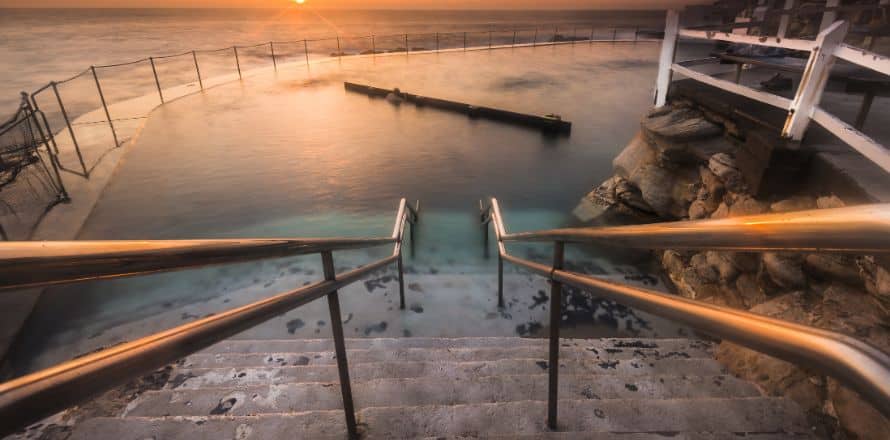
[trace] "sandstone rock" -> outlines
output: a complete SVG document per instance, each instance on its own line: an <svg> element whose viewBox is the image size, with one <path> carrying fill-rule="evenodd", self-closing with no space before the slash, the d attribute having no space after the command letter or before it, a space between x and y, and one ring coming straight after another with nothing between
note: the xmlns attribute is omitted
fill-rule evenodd
<svg viewBox="0 0 890 440"><path fill-rule="evenodd" d="M649 110L646 115L647 118L652 118L665 115L671 112L674 108L670 105L665 105L660 107L656 107Z"/></svg>
<svg viewBox="0 0 890 440"><path fill-rule="evenodd" d="M776 285L786 289L801 288L807 286L807 280L802 268L803 264L803 259L799 254L773 253L769 252L763 254L762 259L764 267L770 278Z"/></svg>
<svg viewBox="0 0 890 440"><path fill-rule="evenodd" d="M859 268L854 257L848 255L836 254L809 254L805 258L807 272L810 273L823 280L836 280L851 284L863 286Z"/></svg>
<svg viewBox="0 0 890 440"><path fill-rule="evenodd" d="M841 199L834 195L819 197L816 201L816 205L818 209L822 209L839 208L847 206Z"/></svg>
<svg viewBox="0 0 890 440"><path fill-rule="evenodd" d="M710 171L718 177L729 191L737 193L744 193L747 189L744 177L735 160L730 154L724 153L719 153L712 156L708 162L708 167Z"/></svg>
<svg viewBox="0 0 890 440"><path fill-rule="evenodd" d="M615 174L627 179L637 171L642 166L653 164L656 162L656 153L655 149L651 147L641 133L637 134L613 161L613 167Z"/></svg>
<svg viewBox="0 0 890 440"><path fill-rule="evenodd" d="M730 217L730 209L726 203L721 203L715 211L711 214L711 218L716 219L726 218Z"/></svg>
<svg viewBox="0 0 890 440"><path fill-rule="evenodd" d="M706 253L700 253L693 256L690 260L690 265L704 282L709 283L717 283L720 279L720 274L714 266L709 263Z"/></svg>
<svg viewBox="0 0 890 440"><path fill-rule="evenodd" d="M629 180L641 190L643 200L659 215L663 217L675 217L672 209L674 205L672 190L674 185L674 177L670 171L654 165L647 165L640 168Z"/></svg>
<svg viewBox="0 0 890 440"><path fill-rule="evenodd" d="M718 273L720 281L725 282L732 282L739 274L739 270L733 261L731 254L724 252L709 251L705 253L707 263L715 269Z"/></svg>
<svg viewBox="0 0 890 440"><path fill-rule="evenodd" d="M708 204L705 200L696 200L691 203L689 208L688 215L689 219L694 220L699 219L703 219L709 217L716 209L711 210Z"/></svg>
<svg viewBox="0 0 890 440"><path fill-rule="evenodd" d="M850 437L862 440L884 440L890 432L890 421L865 401L856 393L843 386L833 378L828 378L828 398L842 427Z"/></svg>
<svg viewBox="0 0 890 440"><path fill-rule="evenodd" d="M860 269L860 275L867 291L878 298L882 303L884 308L890 308L890 272L884 267L876 262L874 256L865 256L857 259L857 264Z"/></svg>
<svg viewBox="0 0 890 440"><path fill-rule="evenodd" d="M677 142L691 141L716 136L722 133L722 128L706 119L699 111L689 108L677 108L669 111L644 118L641 124L647 135L652 135Z"/></svg>
<svg viewBox="0 0 890 440"><path fill-rule="evenodd" d="M879 300L863 290L839 283L832 283L821 295L822 303L814 323L819 327L857 337L885 351L890 351L890 330L886 326L888 315L879 304Z"/></svg>
<svg viewBox="0 0 890 440"><path fill-rule="evenodd" d="M735 286L740 295L741 296L746 308L751 308L768 300L767 296L757 281L757 277L755 274L747 273L743 273L738 276L735 282Z"/></svg>
<svg viewBox="0 0 890 440"><path fill-rule="evenodd" d="M665 250L662 255L662 265L669 275L679 275L684 269L686 264L683 258L678 252L671 250Z"/></svg>
<svg viewBox="0 0 890 440"><path fill-rule="evenodd" d="M746 194L739 195L735 195L732 199L732 203L729 207L729 216L732 217L744 216L761 214L766 212L768 208L765 202L761 202Z"/></svg>
<svg viewBox="0 0 890 440"><path fill-rule="evenodd" d="M586 195L573 210L573 214L581 221L587 223L595 220L604 223L611 223L623 220L642 222L655 220L654 211L643 200L638 190L621 177L615 175Z"/></svg>
<svg viewBox="0 0 890 440"><path fill-rule="evenodd" d="M813 197L807 196L796 196L770 204L770 210L774 212L788 212L815 209L816 205L816 201Z"/></svg>

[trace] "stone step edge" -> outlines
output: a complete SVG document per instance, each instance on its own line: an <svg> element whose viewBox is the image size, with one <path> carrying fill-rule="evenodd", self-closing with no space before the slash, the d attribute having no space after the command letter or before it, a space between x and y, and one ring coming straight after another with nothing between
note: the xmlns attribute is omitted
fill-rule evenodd
<svg viewBox="0 0 890 440"><path fill-rule="evenodd" d="M281 388L291 386L321 386L335 384L339 384L339 381L313 381L309 382L298 382L262 385L258 384L246 384L242 386L227 386L221 387L211 386L196 388L166 388L146 391L140 394L140 397L156 394L169 393L182 393L198 391L240 391L258 389ZM724 375L676 375L632 376L610 376L616 378L624 378L630 382L653 381L672 379L691 379L712 380L716 379L746 384L751 384L729 374ZM418 377L390 378L382 378L363 380L350 379L351 385L376 383L385 381L402 382L421 382L438 376L420 376ZM546 380L549 376L546 372L539 374L511 374L478 376L460 381L464 383L472 383L476 379L507 378L522 378ZM572 374L560 373L560 381L571 379L587 379L598 375L582 374ZM638 399L596 399L600 400L640 400Z"/></svg>

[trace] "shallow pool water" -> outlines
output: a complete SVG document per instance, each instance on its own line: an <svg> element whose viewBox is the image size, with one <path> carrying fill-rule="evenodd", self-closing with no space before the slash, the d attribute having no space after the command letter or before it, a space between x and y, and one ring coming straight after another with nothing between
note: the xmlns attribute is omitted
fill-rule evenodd
<svg viewBox="0 0 890 440"><path fill-rule="evenodd" d="M400 197L421 201L421 216L412 253L405 254L410 311L397 310L397 285L389 272L344 290L344 312L350 315L346 336L421 336L535 335L546 321L546 282L511 269L508 282L508 310L497 311L494 301L495 261L484 257L477 201L494 196L501 202L508 229L515 231L574 225L570 212L582 196L611 174L611 160L637 130L639 118L651 103L659 45L598 43L475 52L347 59L305 67L290 65L169 103L154 112L103 194L78 238L107 239L223 237L388 236ZM320 263L315 256L81 285L53 290L44 296L28 328L34 329L33 344L46 350L38 364L157 330L291 288L320 277ZM537 130L404 104L400 106L344 90L343 81L357 82L419 94L537 114L555 113L574 123L570 137L546 135ZM578 295L569 321L586 330L578 335L658 335L653 318ZM247 333L253 337L314 337L328 333L326 305L313 304ZM607 251L570 248L570 259L586 271L657 287L658 281L634 268L609 263ZM388 249L334 254L339 269L351 268L388 253ZM549 247L516 247L518 255L547 260ZM673 326L662 326L661 334L677 335Z"/></svg>

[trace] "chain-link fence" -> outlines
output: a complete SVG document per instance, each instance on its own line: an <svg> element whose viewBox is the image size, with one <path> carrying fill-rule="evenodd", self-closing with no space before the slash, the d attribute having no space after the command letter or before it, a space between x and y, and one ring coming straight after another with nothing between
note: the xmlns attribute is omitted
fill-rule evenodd
<svg viewBox="0 0 890 440"><path fill-rule="evenodd" d="M107 65L93 66L67 79L52 82L27 95L14 118L4 124L0 147L3 187L0 191L1 239L27 238L44 213L66 196L59 173L88 179L105 156L132 137L152 109L170 100L241 78L255 70L352 56L373 56L381 54L491 49L526 45L571 44L588 41L637 39L637 29L603 30L587 26L555 27L546 27L385 35L355 35L274 42L207 50L198 50Z"/></svg>
<svg viewBox="0 0 890 440"><path fill-rule="evenodd" d="M30 239L37 225L50 209L67 198L51 146L47 140L40 114L34 110L25 94L20 107L9 120L0 124L0 240L26 240Z"/></svg>

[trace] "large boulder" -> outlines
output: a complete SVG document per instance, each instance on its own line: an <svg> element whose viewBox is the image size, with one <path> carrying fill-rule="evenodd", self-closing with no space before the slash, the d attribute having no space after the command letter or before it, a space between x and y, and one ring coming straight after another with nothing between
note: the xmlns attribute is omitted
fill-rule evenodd
<svg viewBox="0 0 890 440"><path fill-rule="evenodd" d="M660 111L652 112L644 118L641 124L645 134L649 137L658 138L674 142L686 142L699 140L722 135L722 127L706 119L700 111L686 107L682 108L675 108L668 111Z"/></svg>
<svg viewBox="0 0 890 440"><path fill-rule="evenodd" d="M762 255L763 266L772 281L780 287L787 289L796 289L805 287L807 284L807 278L803 270L803 258L800 254L767 252Z"/></svg>
<svg viewBox="0 0 890 440"><path fill-rule="evenodd" d="M653 209L643 200L642 195L638 189L620 176L613 176L585 196L572 212L582 222L586 223L595 222L605 224L627 222L636 223L653 221L657 218Z"/></svg>
<svg viewBox="0 0 890 440"><path fill-rule="evenodd" d="M808 274L825 281L841 281L852 285L863 286L864 284L860 275L860 270L855 257L849 255L839 254L823 254L810 254L805 257L805 268Z"/></svg>
<svg viewBox="0 0 890 440"><path fill-rule="evenodd" d="M688 170L670 170L653 164L640 167L628 180L641 191L642 198L660 217L670 219L686 217L689 205L696 198L698 174Z"/></svg>
<svg viewBox="0 0 890 440"><path fill-rule="evenodd" d="M657 157L656 151L647 141L640 132L636 135L613 161L613 167L615 174L623 178L628 179L637 172L639 168L656 163Z"/></svg>

